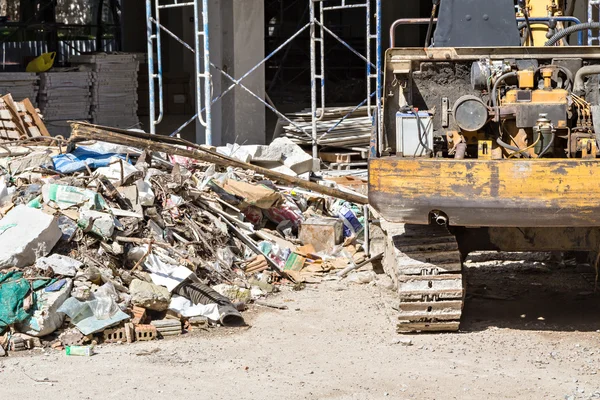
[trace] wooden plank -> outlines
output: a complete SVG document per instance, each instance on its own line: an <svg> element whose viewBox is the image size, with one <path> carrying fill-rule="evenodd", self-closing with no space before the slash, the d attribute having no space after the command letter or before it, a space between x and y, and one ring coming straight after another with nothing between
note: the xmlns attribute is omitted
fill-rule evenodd
<svg viewBox="0 0 600 400"><path fill-rule="evenodd" d="M27 111L31 116L35 125L38 129L41 135L47 137L51 136L47 129L45 125L39 116L37 112L29 99L25 99L22 103L23 103Z"/></svg>
<svg viewBox="0 0 600 400"><path fill-rule="evenodd" d="M1 97L11 114L13 122L16 124L16 128L19 132L22 137L27 137L28 133L18 113L17 105L15 103L11 95L7 93L7 95Z"/></svg>

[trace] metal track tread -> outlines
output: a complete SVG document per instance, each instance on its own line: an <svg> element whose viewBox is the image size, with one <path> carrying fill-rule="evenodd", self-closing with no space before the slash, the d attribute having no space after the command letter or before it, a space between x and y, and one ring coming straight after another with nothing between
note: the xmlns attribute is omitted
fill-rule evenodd
<svg viewBox="0 0 600 400"><path fill-rule="evenodd" d="M399 309L397 331L403 333L458 331L463 304L464 293L461 257L455 237L445 227L434 225L422 226L391 223L387 222L381 224L387 235L387 244L386 257L389 257L387 271L392 277L397 285L400 304Z"/></svg>

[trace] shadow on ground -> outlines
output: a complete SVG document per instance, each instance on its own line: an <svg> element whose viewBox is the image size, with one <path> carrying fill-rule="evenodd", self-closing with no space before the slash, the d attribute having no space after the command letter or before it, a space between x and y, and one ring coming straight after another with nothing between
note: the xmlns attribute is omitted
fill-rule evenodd
<svg viewBox="0 0 600 400"><path fill-rule="evenodd" d="M577 264L573 259L562 262L552 260L550 255L542 253L523 254L489 253L478 253L468 257L464 268L467 285L467 293L461 323L461 331L480 331L492 327L508 328L522 330L573 331L595 331L600 329L600 293L594 291L595 283L595 271L588 264Z"/></svg>

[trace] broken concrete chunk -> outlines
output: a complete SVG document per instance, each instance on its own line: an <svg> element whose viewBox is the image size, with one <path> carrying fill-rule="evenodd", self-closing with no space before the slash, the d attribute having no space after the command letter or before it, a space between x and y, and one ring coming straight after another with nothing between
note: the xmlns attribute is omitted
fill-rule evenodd
<svg viewBox="0 0 600 400"><path fill-rule="evenodd" d="M112 215L91 210L82 210L79 217L78 225L86 232L90 231L103 238L107 238L111 237L115 230L114 218Z"/></svg>
<svg viewBox="0 0 600 400"><path fill-rule="evenodd" d="M51 256L39 258L36 262L35 266L43 270L52 269L56 275L61 275L65 276L74 277L79 269L83 266L83 263L70 257L57 254L52 254Z"/></svg>
<svg viewBox="0 0 600 400"><path fill-rule="evenodd" d="M312 171L313 167L313 158L300 147L288 138L281 137L273 140L266 150L267 151L259 153L254 159L254 161L279 161L292 170L297 174L301 174L307 172Z"/></svg>
<svg viewBox="0 0 600 400"><path fill-rule="evenodd" d="M170 304L171 296L169 291L166 287L160 286L137 279L134 279L131 283L129 289L132 299L132 303L137 306L156 311L164 311L168 309Z"/></svg>
<svg viewBox="0 0 600 400"><path fill-rule="evenodd" d="M237 287L239 286L224 284L219 284L211 288L220 294L228 298L233 302L241 302L248 303L251 299L251 291L248 289Z"/></svg>
<svg viewBox="0 0 600 400"><path fill-rule="evenodd" d="M220 154L235 158L243 162L250 162L254 160L257 156L268 149L268 146L260 145L245 145L241 146L237 144L228 144L225 146L217 147L216 151Z"/></svg>
<svg viewBox="0 0 600 400"><path fill-rule="evenodd" d="M22 268L34 264L37 258L45 256L49 253L61 237L62 233L55 218L39 210L22 205L19 205L11 210L4 218L0 220L0 269L12 267Z"/></svg>

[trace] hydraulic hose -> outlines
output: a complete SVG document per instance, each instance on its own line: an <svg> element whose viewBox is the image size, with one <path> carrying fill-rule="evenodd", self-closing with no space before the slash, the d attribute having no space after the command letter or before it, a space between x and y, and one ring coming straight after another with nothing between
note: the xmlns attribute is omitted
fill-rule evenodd
<svg viewBox="0 0 600 400"><path fill-rule="evenodd" d="M506 149L515 152L519 152L523 149L519 149L518 147L510 145L502 141L501 137L498 137L496 140L497 144Z"/></svg>
<svg viewBox="0 0 600 400"><path fill-rule="evenodd" d="M571 26L567 28L563 29L558 32L547 41L544 46L553 46L557 43L562 39L571 34L577 32L584 30L596 29L600 29L600 23L598 22L583 23Z"/></svg>
<svg viewBox="0 0 600 400"><path fill-rule="evenodd" d="M496 113L494 119L497 123L499 120L499 110L497 96L497 92L499 84L503 82L505 80L510 77L517 77L517 72L509 72L503 75L502 75L498 78L494 84L491 95L492 99L492 105Z"/></svg>
<svg viewBox="0 0 600 400"><path fill-rule="evenodd" d="M541 158L550 148L554 143L555 139L555 131L556 130L552 129L552 134L550 142L544 148L538 155L538 158Z"/></svg>
<svg viewBox="0 0 600 400"><path fill-rule="evenodd" d="M429 47L431 43L431 38L433 30L433 25L437 8L440 2L440 0L433 0L433 3L432 10L428 26L427 34L426 35L425 48Z"/></svg>

